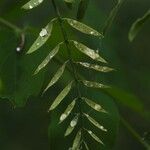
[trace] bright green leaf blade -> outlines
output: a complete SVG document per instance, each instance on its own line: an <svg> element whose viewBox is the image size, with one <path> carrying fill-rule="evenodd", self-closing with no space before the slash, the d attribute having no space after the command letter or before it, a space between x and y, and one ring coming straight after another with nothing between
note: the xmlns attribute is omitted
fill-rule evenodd
<svg viewBox="0 0 150 150"><path fill-rule="evenodd" d="M66 65L68 61L64 63L58 70L51 80L48 85L45 89L43 93L45 93L48 89L49 88L57 82L60 78L64 72Z"/></svg>
<svg viewBox="0 0 150 150"><path fill-rule="evenodd" d="M107 113L107 111L103 109L100 105L91 100L88 99L84 97L81 98L88 104L86 105L88 105L95 110L99 112L102 112Z"/></svg>
<svg viewBox="0 0 150 150"><path fill-rule="evenodd" d="M101 130L107 132L107 129L106 129L101 125L93 118L88 115L89 114L84 113L84 114L89 121L95 126Z"/></svg>
<svg viewBox="0 0 150 150"><path fill-rule="evenodd" d="M88 130L87 131L92 138L99 143L103 144L104 146L104 144L100 139L100 138L95 135L92 131Z"/></svg>
<svg viewBox="0 0 150 150"><path fill-rule="evenodd" d="M60 122L59 123L63 122L70 114L72 111L76 103L76 99L74 99L71 103L71 105L70 103L64 112L60 117Z"/></svg>
<svg viewBox="0 0 150 150"><path fill-rule="evenodd" d="M78 21L79 20L83 19L88 6L89 0L80 0L80 2L78 7L77 16Z"/></svg>
<svg viewBox="0 0 150 150"><path fill-rule="evenodd" d="M81 82L86 86L90 88L101 88L102 89L109 88L109 86L99 83L90 81L82 80Z"/></svg>
<svg viewBox="0 0 150 150"><path fill-rule="evenodd" d="M54 56L58 53L60 46L60 44L58 44L48 55L37 68L34 73L35 74L36 74L47 65Z"/></svg>
<svg viewBox="0 0 150 150"><path fill-rule="evenodd" d="M70 124L65 133L65 137L66 136L70 135L76 126L78 122L78 115L76 115L70 123Z"/></svg>
<svg viewBox="0 0 150 150"><path fill-rule="evenodd" d="M90 150L86 142L84 140L83 144L84 143L86 150Z"/></svg>
<svg viewBox="0 0 150 150"><path fill-rule="evenodd" d="M75 138L73 142L72 150L78 150L76 149L80 146L81 134L81 130L79 130L78 133L77 133Z"/></svg>
<svg viewBox="0 0 150 150"><path fill-rule="evenodd" d="M109 68L111 67L101 66L96 64L92 64L85 62L77 62L77 64L79 64L84 67L86 68L95 70L101 72L110 72L114 70L115 69Z"/></svg>
<svg viewBox="0 0 150 150"><path fill-rule="evenodd" d="M72 19L66 18L63 19L66 20L69 25L79 31L85 34L96 36L102 38L103 38L103 35L97 31L90 27L82 23Z"/></svg>
<svg viewBox="0 0 150 150"><path fill-rule="evenodd" d="M44 0L31 0L23 6L21 7L24 9L32 9L40 5Z"/></svg>
<svg viewBox="0 0 150 150"><path fill-rule="evenodd" d="M61 92L56 98L53 103L49 109L49 111L50 111L56 108L61 102L68 94L70 91L72 87L73 81L71 81Z"/></svg>
<svg viewBox="0 0 150 150"><path fill-rule="evenodd" d="M54 19L49 23L48 24L45 28L43 28L39 34L39 36L38 37L32 45L30 49L28 50L27 54L29 54L35 52L37 50L46 43L46 41L50 38L53 27L53 21L56 19Z"/></svg>
<svg viewBox="0 0 150 150"><path fill-rule="evenodd" d="M92 59L96 61L103 62L103 63L107 63L106 60L101 57L97 52L92 49L89 48L83 44L76 41L72 41L73 45L80 51Z"/></svg>
<svg viewBox="0 0 150 150"><path fill-rule="evenodd" d="M72 127L69 125L66 131L64 136L66 137L66 136L70 135L73 131L75 127Z"/></svg>
<svg viewBox="0 0 150 150"><path fill-rule="evenodd" d="M147 21L150 19L150 8L144 15L144 16L136 20L131 27L129 32L129 36L128 37L131 42L132 42L142 28L143 26L146 22Z"/></svg>

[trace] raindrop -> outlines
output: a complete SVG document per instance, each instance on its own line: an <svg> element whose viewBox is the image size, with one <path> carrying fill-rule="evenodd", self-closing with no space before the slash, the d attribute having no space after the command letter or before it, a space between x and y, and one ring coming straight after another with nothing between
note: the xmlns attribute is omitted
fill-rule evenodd
<svg viewBox="0 0 150 150"><path fill-rule="evenodd" d="M43 28L39 35L42 37L46 36L48 33L46 29L44 28Z"/></svg>
<svg viewBox="0 0 150 150"><path fill-rule="evenodd" d="M89 134L92 134L92 131L88 131Z"/></svg>
<svg viewBox="0 0 150 150"><path fill-rule="evenodd" d="M75 127L77 123L77 120L72 120L70 124L71 127Z"/></svg>
<svg viewBox="0 0 150 150"><path fill-rule="evenodd" d="M94 106L95 110L100 110L101 108L101 106L97 104Z"/></svg>
<svg viewBox="0 0 150 150"><path fill-rule="evenodd" d="M19 48L18 46L16 49L17 52L20 52L21 50L20 46Z"/></svg>
<svg viewBox="0 0 150 150"><path fill-rule="evenodd" d="M29 4L29 8L32 9L34 7L30 5Z"/></svg>
<svg viewBox="0 0 150 150"><path fill-rule="evenodd" d="M62 121L68 116L66 114L62 114L60 118L60 121Z"/></svg>

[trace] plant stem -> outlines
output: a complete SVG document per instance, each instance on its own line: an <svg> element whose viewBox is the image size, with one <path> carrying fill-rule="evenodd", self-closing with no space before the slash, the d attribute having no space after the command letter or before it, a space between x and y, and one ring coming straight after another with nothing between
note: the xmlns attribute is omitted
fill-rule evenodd
<svg viewBox="0 0 150 150"><path fill-rule="evenodd" d="M20 33L22 32L22 29L11 23L0 17L0 23L1 23L10 28L14 30L15 32Z"/></svg>
<svg viewBox="0 0 150 150"><path fill-rule="evenodd" d="M150 150L150 145L145 141L141 138L141 137L133 128L122 116L121 118L121 122L128 130L128 132L129 130L133 137L134 136L137 140L138 141L148 150Z"/></svg>
<svg viewBox="0 0 150 150"><path fill-rule="evenodd" d="M52 3L56 14L58 19L59 25L61 29L61 30L64 40L67 50L68 56L70 63L70 64L72 68L72 70L76 84L78 96L78 103L79 111L81 119L81 128L83 128L83 114L81 104L81 96L79 84L80 83L78 79L78 76L77 71L74 65L73 58L72 60L71 52L69 47L69 43L68 39L67 34L63 25L63 21L58 8L55 2L55 0L52 0Z"/></svg>

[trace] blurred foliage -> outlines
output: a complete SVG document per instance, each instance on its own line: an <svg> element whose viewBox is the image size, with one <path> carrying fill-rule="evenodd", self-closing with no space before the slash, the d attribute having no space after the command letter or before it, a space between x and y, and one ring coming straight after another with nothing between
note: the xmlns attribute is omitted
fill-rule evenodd
<svg viewBox="0 0 150 150"><path fill-rule="evenodd" d="M20 41L20 36L4 25L0 23L0 97L2 97L0 101L0 150L11 150L50 149L63 149L67 149L72 142L73 136L68 139L62 136L68 122L64 122L62 126L56 126L59 116L66 105L73 96L71 95L59 109L57 112L48 114L47 111L55 96L62 88L67 81L72 78L70 72L66 72L63 78L56 87L52 88L41 98L41 91L47 84L49 80L60 65L61 61L66 59L66 51L64 47L59 56L55 59L41 72L36 76L32 76L35 69L56 43L62 40L58 26L56 25L52 34L52 38L40 49L35 53L29 56L25 54L33 42L37 37L42 27L46 25L55 15L50 2L46 1L39 7L28 12L21 9L21 6L27 2L27 0L22 1L0 0L0 17L1 17L25 30L26 39L24 49L19 53L15 51ZM133 22L145 13L149 8L150 0L135 0L131 1L127 0L122 6L113 24L106 37L101 41L77 33L70 29L66 26L70 38L74 38L99 49L100 53L110 62L110 66L116 69L116 71L107 75L90 72L86 73L79 66L78 70L84 75L91 80L99 80L112 85L112 89L102 92L97 90L95 91L83 90L84 94L98 100L110 114L108 115L95 115L97 120L102 121L109 131L107 134L99 133L96 129L95 132L102 137L107 146L103 148L99 147L94 141L89 141L91 148L109 150L116 143L115 149L129 149L144 150L144 148L136 141L120 126L116 142L116 137L119 121L118 108L121 114L128 119L136 130L143 136L145 132L149 132L150 121L149 102L150 80L150 73L149 69L150 63L149 58L150 54L149 49L149 22L143 26L143 30L131 44L128 40L128 32ZM113 1L102 1L90 1L83 22L92 26L101 32L104 23L113 7L117 4ZM65 16L73 18L76 16L77 7L76 3L70 11L64 3L60 3L61 13ZM78 58L82 60L86 60L83 54L73 52L74 58ZM13 106L23 106L25 107L13 109ZM14 104L9 103L8 100ZM109 94L108 97L105 93Z"/></svg>

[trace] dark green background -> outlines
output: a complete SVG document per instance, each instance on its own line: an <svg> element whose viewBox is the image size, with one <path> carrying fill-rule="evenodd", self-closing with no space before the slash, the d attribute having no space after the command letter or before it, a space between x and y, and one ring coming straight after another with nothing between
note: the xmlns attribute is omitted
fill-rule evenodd
<svg viewBox="0 0 150 150"><path fill-rule="evenodd" d="M40 30L44 26L55 16L51 2L47 0L39 7L30 11L25 11L19 8L28 1L8 0L0 0L0 16L22 28L27 28L25 49L19 54L14 51L19 42L19 36L15 34L12 30L0 24L0 94L2 98L0 100L0 150L46 150L50 149L55 150L59 150L64 149L71 144L72 138L64 140L62 136L66 123L61 127L55 126L54 129L51 119L55 122L61 109L64 109L63 105L60 109L59 112L52 115L47 113L47 110L57 93L58 95L58 89L62 89L66 83L70 78L70 74L66 73L64 79L41 98L40 92L45 86L49 79L54 73L58 65L54 62L51 63L48 68L35 77L32 76L33 71L41 61L61 38L60 30L56 26L51 40L42 48L30 56L25 56L25 53L37 37ZM101 103L112 113L112 116L97 116L98 119L106 118L104 122L110 129L110 141L106 134L105 143L111 146L114 142L116 131L117 133L117 137L114 150L130 150L134 149L139 150L144 150L143 146L131 136L129 132L121 124L118 133L117 130L119 118L117 108L122 116L127 119L142 137L150 131L150 115L149 111L150 101L149 102L150 94L149 95L150 87L150 50L149 42L150 36L150 29L149 31L150 22L147 22L135 40L131 44L128 40L128 32L133 22L144 14L149 8L150 4L150 0L126 0L122 6L111 28L103 41L101 41L79 33L67 27L68 34L71 32L70 37L82 41L92 47L99 48L101 53L108 61L110 66L114 67L117 71L106 75L102 74L102 75L95 72L87 71L86 75L87 79L104 81L114 87L114 91L110 91L116 96L113 100L109 97L98 92L94 92L89 94L92 98L101 99ZM85 17L83 22L91 26L101 32L104 23L108 16L110 11L115 5L115 0L91 0ZM61 0L58 0L62 15L75 18L76 12L76 5L74 6L72 11L68 9ZM94 142L91 148L92 150L99 149ZM11 101L18 106L22 106L26 103L24 107L15 108ZM59 55L65 58L65 50ZM88 95L88 90L84 90L84 94ZM106 150L112 149L108 147L104 149ZM113 101L116 103L117 109L113 102ZM83 56L79 56L79 58L83 58ZM85 73L79 68L83 74ZM78 56L76 53L74 57Z"/></svg>

